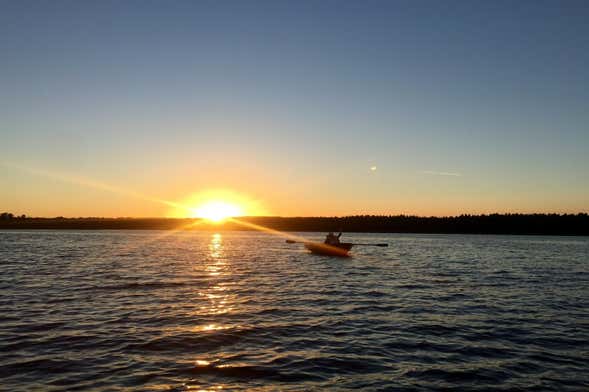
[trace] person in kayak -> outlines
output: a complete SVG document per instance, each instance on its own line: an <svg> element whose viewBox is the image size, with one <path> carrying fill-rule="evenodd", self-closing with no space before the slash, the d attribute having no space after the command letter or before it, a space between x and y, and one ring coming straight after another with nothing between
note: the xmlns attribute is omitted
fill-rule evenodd
<svg viewBox="0 0 589 392"><path fill-rule="evenodd" d="M324 243L330 245L336 246L341 243L339 239L342 234L342 232L341 232L337 235L336 236L333 232L329 232L326 237Z"/></svg>

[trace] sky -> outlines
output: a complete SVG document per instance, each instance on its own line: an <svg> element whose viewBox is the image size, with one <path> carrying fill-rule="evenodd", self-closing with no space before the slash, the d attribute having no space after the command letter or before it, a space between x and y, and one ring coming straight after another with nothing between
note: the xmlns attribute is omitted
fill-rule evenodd
<svg viewBox="0 0 589 392"><path fill-rule="evenodd" d="M180 216L177 205L195 207L210 196L239 203L247 215L322 216L365 214L446 215L515 212L586 212L589 208L589 7L588 1L116 1L4 1L0 3L0 210L32 216Z"/></svg>

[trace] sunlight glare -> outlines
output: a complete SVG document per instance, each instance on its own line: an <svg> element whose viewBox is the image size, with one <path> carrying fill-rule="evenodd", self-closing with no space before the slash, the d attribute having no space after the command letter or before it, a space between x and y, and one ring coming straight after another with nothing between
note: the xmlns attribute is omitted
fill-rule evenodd
<svg viewBox="0 0 589 392"><path fill-rule="evenodd" d="M185 209L179 208L172 208L166 216L178 218L202 218L211 223L218 223L230 218L245 216L265 215L269 213L262 206L261 201L252 198L241 193L226 189L209 189L198 193L194 193L176 204L187 207Z"/></svg>
<svg viewBox="0 0 589 392"><path fill-rule="evenodd" d="M206 219L215 222L220 222L228 218L242 215L242 209L238 206L234 204L229 203L222 201L209 201L196 208L193 209L194 212L193 217Z"/></svg>

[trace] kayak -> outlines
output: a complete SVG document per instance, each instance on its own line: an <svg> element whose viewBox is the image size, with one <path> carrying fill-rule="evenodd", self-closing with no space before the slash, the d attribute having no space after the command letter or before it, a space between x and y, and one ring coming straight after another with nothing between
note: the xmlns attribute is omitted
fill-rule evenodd
<svg viewBox="0 0 589 392"><path fill-rule="evenodd" d="M350 243L340 243L336 245L329 245L324 243L312 242L305 242L304 244L305 248L312 252L312 253L330 256L334 256L345 257L350 255L348 253L354 244Z"/></svg>
<svg viewBox="0 0 589 392"><path fill-rule="evenodd" d="M342 257L349 256L349 252L353 246L365 246L388 247L388 243L341 243L330 245L323 243L318 242L300 241L298 239L294 239L288 238L285 242L290 244L303 243L304 247L313 253L318 254L330 256L340 256Z"/></svg>

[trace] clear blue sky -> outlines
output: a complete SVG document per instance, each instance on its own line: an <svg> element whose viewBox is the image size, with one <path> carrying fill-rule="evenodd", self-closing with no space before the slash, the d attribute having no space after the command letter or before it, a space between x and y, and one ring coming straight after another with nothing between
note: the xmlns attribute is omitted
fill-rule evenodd
<svg viewBox="0 0 589 392"><path fill-rule="evenodd" d="M589 1L270 1L266 2L178 1L3 1L0 8L0 207L19 214L81 216L166 215L166 206L57 179L66 176L79 176L166 200L179 200L208 189L227 188L258 201L266 212L279 215L338 215L362 213L413 213L423 215L501 212L577 212L589 209ZM39 170L60 175L39 175Z"/></svg>

